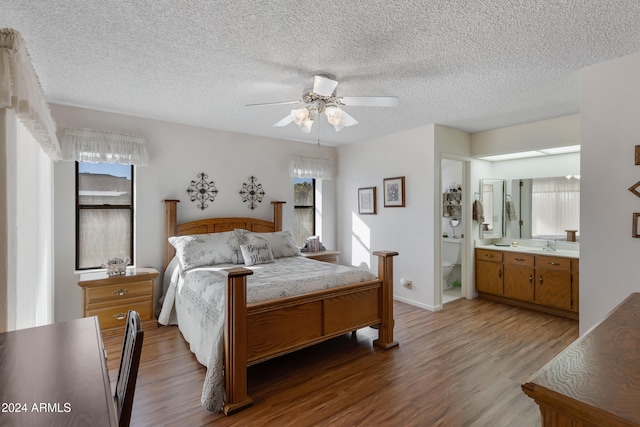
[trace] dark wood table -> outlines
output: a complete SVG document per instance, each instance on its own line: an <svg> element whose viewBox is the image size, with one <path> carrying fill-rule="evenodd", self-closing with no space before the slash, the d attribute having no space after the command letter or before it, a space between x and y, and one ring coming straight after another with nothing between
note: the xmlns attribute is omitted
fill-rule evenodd
<svg viewBox="0 0 640 427"><path fill-rule="evenodd" d="M640 293L632 293L602 321L582 336L531 377L529 381L521 386L523 391L535 400L540 408L543 427L565 427L640 426Z"/></svg>
<svg viewBox="0 0 640 427"><path fill-rule="evenodd" d="M116 426L117 422L104 350L97 317L88 317L70 321L4 333L0 333L0 426Z"/></svg>

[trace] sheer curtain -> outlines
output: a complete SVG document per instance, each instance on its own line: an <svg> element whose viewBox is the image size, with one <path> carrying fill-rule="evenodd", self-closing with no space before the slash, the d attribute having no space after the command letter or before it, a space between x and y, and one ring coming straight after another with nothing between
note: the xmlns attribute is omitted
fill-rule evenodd
<svg viewBox="0 0 640 427"><path fill-rule="evenodd" d="M85 129L65 128L62 144L63 160L96 163L115 163L140 166L146 166L148 162L148 156L145 145L145 138L141 136Z"/></svg>
<svg viewBox="0 0 640 427"><path fill-rule="evenodd" d="M323 180L329 180L333 178L333 171L331 159L302 156L291 156L290 161L290 168L289 166L290 177L303 178L311 178Z"/></svg>
<svg viewBox="0 0 640 427"><path fill-rule="evenodd" d="M565 230L579 230L580 181L575 178L556 177L554 178L540 178L533 179L532 188L532 234L533 238L560 239L567 237Z"/></svg>
<svg viewBox="0 0 640 427"><path fill-rule="evenodd" d="M45 99L37 76L33 68L29 54L20 33L12 29L0 29L0 108L12 109L14 113L41 147L44 152L54 159L60 159L60 149L56 134L56 125L51 115L49 107Z"/></svg>
<svg viewBox="0 0 640 427"><path fill-rule="evenodd" d="M0 209L0 331L36 326L53 322L53 268L52 161L62 158L56 134L56 127L21 35L13 29L0 29L0 192L3 198Z"/></svg>
<svg viewBox="0 0 640 427"><path fill-rule="evenodd" d="M22 122L18 120L16 125L17 135L17 206L16 228L18 237L16 244L16 283L15 300L16 304L15 329L19 329L53 323L53 221L53 162L40 148L38 144Z"/></svg>

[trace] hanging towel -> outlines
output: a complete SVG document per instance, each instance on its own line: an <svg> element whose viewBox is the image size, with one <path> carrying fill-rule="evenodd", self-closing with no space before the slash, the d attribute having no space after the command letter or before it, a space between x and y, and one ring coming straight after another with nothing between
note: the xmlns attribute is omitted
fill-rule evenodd
<svg viewBox="0 0 640 427"><path fill-rule="evenodd" d="M518 219L517 216L514 205L513 201L508 201L506 202L507 220L511 221L515 221Z"/></svg>
<svg viewBox="0 0 640 427"><path fill-rule="evenodd" d="M475 200L473 204L473 220L475 220L479 223L483 223L485 219L484 218L483 208L482 204L480 200Z"/></svg>

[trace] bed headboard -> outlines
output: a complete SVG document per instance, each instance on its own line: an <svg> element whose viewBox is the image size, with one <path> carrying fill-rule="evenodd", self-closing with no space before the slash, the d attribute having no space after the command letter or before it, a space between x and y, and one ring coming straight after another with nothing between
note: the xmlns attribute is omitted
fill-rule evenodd
<svg viewBox="0 0 640 427"><path fill-rule="evenodd" d="M240 228L256 232L273 232L282 230L282 205L287 202L281 201L272 201L273 209L273 222L254 218L242 217L214 218L201 219L180 224L177 224L177 205L180 200L164 200L165 213L164 230L164 260L163 269L165 269L175 254L175 250L172 245L168 242L168 237L195 234L202 234L229 231Z"/></svg>

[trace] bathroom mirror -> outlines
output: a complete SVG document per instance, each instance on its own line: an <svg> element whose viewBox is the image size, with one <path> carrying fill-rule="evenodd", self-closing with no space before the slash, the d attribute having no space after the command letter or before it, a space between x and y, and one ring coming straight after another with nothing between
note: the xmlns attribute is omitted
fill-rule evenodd
<svg viewBox="0 0 640 427"><path fill-rule="evenodd" d="M506 194L505 228L507 237L528 239L559 240L578 239L580 218L580 175L575 175L525 179L515 179L510 182ZM573 230L573 234L566 231Z"/></svg>
<svg viewBox="0 0 640 427"><path fill-rule="evenodd" d="M478 220L480 231L480 238L499 238L504 237L504 225L505 189L506 181L503 179L480 179L480 196L479 200L482 213L482 220Z"/></svg>

